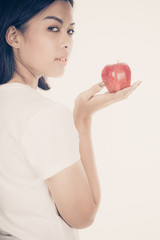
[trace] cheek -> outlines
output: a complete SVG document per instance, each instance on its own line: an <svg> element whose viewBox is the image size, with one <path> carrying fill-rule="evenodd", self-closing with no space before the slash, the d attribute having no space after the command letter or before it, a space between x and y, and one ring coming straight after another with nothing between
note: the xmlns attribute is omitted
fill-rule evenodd
<svg viewBox="0 0 160 240"><path fill-rule="evenodd" d="M43 36L38 36L30 38L29 38L26 43L24 48L26 56L26 60L28 60L31 64L31 61L33 65L38 64L42 66L43 64L48 63L51 61L53 61L56 55L56 50L58 46L57 47L57 42Z"/></svg>
<svg viewBox="0 0 160 240"><path fill-rule="evenodd" d="M40 36L36 37L33 36L29 38L28 37L21 49L20 54L20 58L24 65L25 65L32 71L39 72L37 73L42 73L47 76L53 77L57 77L61 76L64 72L64 66L60 65L56 62L55 63L55 59L60 53L60 45L59 47L60 42L58 38L44 37Z"/></svg>

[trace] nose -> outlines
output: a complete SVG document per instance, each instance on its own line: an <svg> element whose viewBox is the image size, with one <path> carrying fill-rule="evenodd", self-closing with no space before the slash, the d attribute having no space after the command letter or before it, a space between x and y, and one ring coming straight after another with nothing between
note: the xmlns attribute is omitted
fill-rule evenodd
<svg viewBox="0 0 160 240"><path fill-rule="evenodd" d="M65 48L69 50L72 48L72 39L71 35L70 35L66 32L65 31L62 37L62 41L61 44L62 48Z"/></svg>

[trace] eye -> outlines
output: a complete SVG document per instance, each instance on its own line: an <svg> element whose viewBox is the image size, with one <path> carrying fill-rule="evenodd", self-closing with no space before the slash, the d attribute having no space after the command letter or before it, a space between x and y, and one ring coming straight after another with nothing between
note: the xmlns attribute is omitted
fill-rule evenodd
<svg viewBox="0 0 160 240"><path fill-rule="evenodd" d="M54 26L52 27L47 28L53 32L59 32L59 28Z"/></svg>
<svg viewBox="0 0 160 240"><path fill-rule="evenodd" d="M76 32L72 29L70 29L66 32L70 35L72 35Z"/></svg>

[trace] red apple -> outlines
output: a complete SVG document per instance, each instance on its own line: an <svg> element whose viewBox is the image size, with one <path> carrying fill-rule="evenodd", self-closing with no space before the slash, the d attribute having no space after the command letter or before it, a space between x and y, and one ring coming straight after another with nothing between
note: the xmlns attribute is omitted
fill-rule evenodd
<svg viewBox="0 0 160 240"><path fill-rule="evenodd" d="M117 91L127 87L131 86L131 71L128 65L124 63L116 63L118 64L108 65L107 65L103 68L101 76L103 81L104 81L105 85L109 92L117 92Z"/></svg>

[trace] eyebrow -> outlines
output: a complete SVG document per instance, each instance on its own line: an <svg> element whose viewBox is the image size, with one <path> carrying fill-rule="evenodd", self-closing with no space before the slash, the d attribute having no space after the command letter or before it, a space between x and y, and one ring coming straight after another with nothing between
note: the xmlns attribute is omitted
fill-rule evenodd
<svg viewBox="0 0 160 240"><path fill-rule="evenodd" d="M46 17L42 20L48 19L52 19L57 21L61 24L63 24L63 22L60 18L53 16L48 16ZM71 23L70 26L75 25L75 23Z"/></svg>

